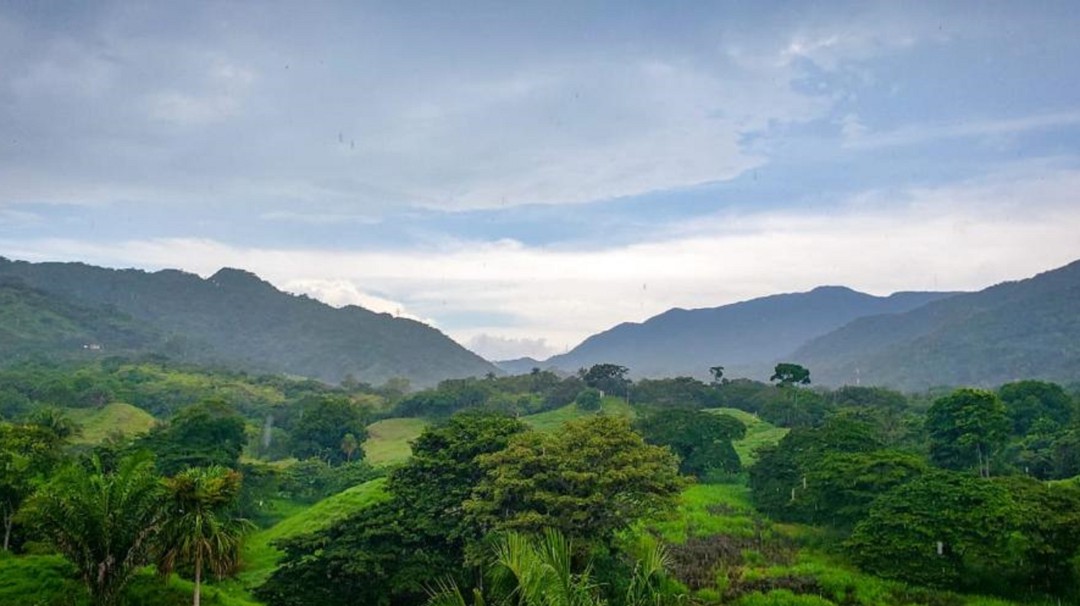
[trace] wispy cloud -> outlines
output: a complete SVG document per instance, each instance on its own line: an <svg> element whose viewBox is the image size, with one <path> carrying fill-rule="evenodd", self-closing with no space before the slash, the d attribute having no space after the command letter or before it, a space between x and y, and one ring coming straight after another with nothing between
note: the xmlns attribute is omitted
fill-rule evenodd
<svg viewBox="0 0 1080 606"><path fill-rule="evenodd" d="M870 132L853 118L844 120L845 143L847 147L858 149L870 149L894 146L907 146L923 144L943 139L947 139L1002 136L1063 127L1075 127L1080 125L1080 111L1065 111L1005 119L971 119L939 124L923 124L895 129L890 131Z"/></svg>

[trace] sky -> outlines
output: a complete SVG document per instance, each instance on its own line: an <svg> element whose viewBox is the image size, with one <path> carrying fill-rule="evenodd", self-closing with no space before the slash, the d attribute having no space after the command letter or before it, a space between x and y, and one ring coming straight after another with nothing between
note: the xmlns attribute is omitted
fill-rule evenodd
<svg viewBox="0 0 1080 606"><path fill-rule="evenodd" d="M879 295L906 290L971 290L1032 275L1080 259L1080 3L1073 2L412 2L120 2L64 3L6 0L0 9L0 256L33 261L79 261L111 267L178 268L207 277L223 266L248 268L282 290L426 321L490 360L561 353L595 332L675 308L711 307L765 295L836 284Z"/></svg>

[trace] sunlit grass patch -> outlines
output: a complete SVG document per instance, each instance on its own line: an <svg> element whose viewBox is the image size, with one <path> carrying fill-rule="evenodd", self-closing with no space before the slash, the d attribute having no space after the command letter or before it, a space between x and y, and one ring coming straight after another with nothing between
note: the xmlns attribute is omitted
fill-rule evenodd
<svg viewBox="0 0 1080 606"><path fill-rule="evenodd" d="M746 425L747 431L744 439L733 442L733 446L740 458L741 463L746 467L753 464L756 460L755 453L760 447L775 445L788 433L789 429L775 426L768 422L761 419L756 415L739 409L729 408L712 408L705 411L717 414L725 414L735 417Z"/></svg>
<svg viewBox="0 0 1080 606"><path fill-rule="evenodd" d="M158 422L150 413L126 403L115 402L99 408L64 409L64 414L68 415L81 429L81 433L73 438L72 442L84 444L98 444L111 434L116 433L129 437L145 433L155 426Z"/></svg>
<svg viewBox="0 0 1080 606"><path fill-rule="evenodd" d="M365 459L373 465L379 465L399 463L405 461L411 454L410 442L416 439L429 424L426 420L419 418L390 418L373 423L367 427L369 435L363 444Z"/></svg>

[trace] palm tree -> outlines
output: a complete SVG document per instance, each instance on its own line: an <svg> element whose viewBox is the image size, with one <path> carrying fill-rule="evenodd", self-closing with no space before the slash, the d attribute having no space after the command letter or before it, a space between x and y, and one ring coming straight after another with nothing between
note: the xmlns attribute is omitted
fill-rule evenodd
<svg viewBox="0 0 1080 606"><path fill-rule="evenodd" d="M92 603L98 606L111 606L117 603L123 589L140 567L148 562L152 540L161 523L161 485L153 470L153 462L144 455L123 459L114 471L104 472L96 456L88 466L73 465L58 474L31 498L27 514L65 557L75 565L90 595Z"/></svg>
<svg viewBox="0 0 1080 606"><path fill-rule="evenodd" d="M510 533L502 535L492 544L492 557L485 572L492 585L488 592L491 603L501 606L605 606L606 602L600 595L598 584L592 578L590 562L579 573L573 570L573 543L557 530L548 528L539 536ZM623 603L629 606L668 606L686 603L686 597L665 587L666 573L670 560L662 543L635 545L635 566ZM426 606L469 606L465 596L454 581L444 580L435 584ZM485 592L479 587L473 590L472 606L485 606Z"/></svg>
<svg viewBox="0 0 1080 606"><path fill-rule="evenodd" d="M493 603L509 606L602 606L604 602L598 592L598 587L591 579L591 565L576 574L572 569L572 542L556 530L547 528L542 535L536 537L515 533L502 534L492 545L492 558L487 572L492 581ZM428 606L467 606L465 598L456 583L445 581L437 584L428 602ZM473 592L473 606L485 606L483 593L478 589Z"/></svg>
<svg viewBox="0 0 1080 606"><path fill-rule="evenodd" d="M220 578L238 569L243 536L253 525L246 520L232 517L228 511L238 497L241 481L239 472L220 466L205 468L190 468L165 481L165 515L159 542L158 571L166 575L174 571L179 563L190 563L194 568L194 585L193 606L199 606L201 598L201 586L204 565Z"/></svg>

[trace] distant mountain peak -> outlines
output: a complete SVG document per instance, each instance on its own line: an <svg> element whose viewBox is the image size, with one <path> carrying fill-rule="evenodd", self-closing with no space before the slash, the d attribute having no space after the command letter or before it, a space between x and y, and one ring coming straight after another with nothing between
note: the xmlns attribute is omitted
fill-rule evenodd
<svg viewBox="0 0 1080 606"><path fill-rule="evenodd" d="M263 289L268 288L278 290L272 284L262 279L254 273L246 270L228 267L224 267L207 279L207 281L219 286L230 287L239 287L248 288L257 287Z"/></svg>

